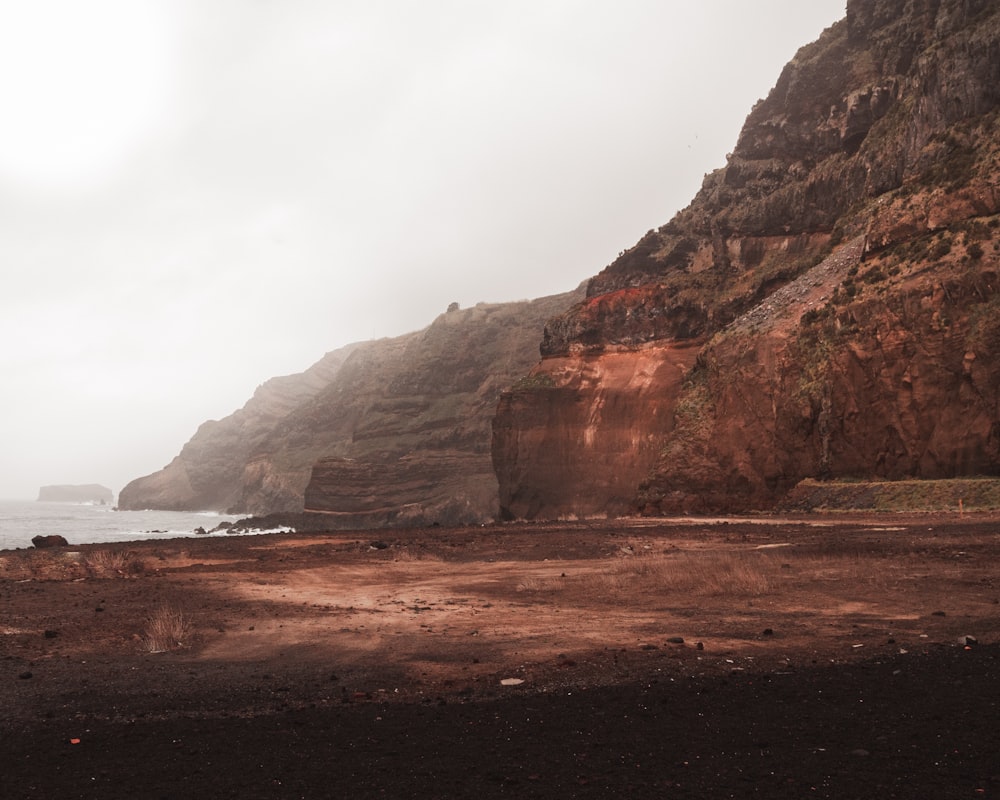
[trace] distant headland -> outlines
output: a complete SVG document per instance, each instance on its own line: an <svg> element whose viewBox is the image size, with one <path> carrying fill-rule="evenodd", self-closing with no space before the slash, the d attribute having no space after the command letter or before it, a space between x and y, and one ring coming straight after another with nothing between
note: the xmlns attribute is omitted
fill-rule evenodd
<svg viewBox="0 0 1000 800"><path fill-rule="evenodd" d="M53 485L40 487L37 501L54 502L86 503L109 504L113 502L113 493L111 489L97 484L87 485Z"/></svg>

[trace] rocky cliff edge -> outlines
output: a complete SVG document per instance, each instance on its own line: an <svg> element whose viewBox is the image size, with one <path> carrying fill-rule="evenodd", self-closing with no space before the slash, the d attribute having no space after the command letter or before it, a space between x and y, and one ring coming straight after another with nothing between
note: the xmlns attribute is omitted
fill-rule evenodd
<svg viewBox="0 0 1000 800"><path fill-rule="evenodd" d="M1000 263L1000 6L986 0L850 0L845 18L795 55L766 99L753 108L724 167L708 175L693 202L666 225L649 232L588 284L586 298L545 325L541 361L499 404L493 431L493 456L505 519L617 513L669 513L769 508L796 483L808 477L935 478L1000 473L1000 296L997 292Z"/></svg>
<svg viewBox="0 0 1000 800"><path fill-rule="evenodd" d="M490 458L490 424L500 394L535 362L544 321L582 297L581 290L533 301L477 305L468 309L450 308L424 330L402 336L355 344L332 352L301 374L272 379L261 386L244 407L223 420L205 422L172 462L157 473L132 481L120 494L120 508L208 509L259 515L307 510L321 516L322 527L380 527L385 525L477 523L495 519L499 491Z"/></svg>

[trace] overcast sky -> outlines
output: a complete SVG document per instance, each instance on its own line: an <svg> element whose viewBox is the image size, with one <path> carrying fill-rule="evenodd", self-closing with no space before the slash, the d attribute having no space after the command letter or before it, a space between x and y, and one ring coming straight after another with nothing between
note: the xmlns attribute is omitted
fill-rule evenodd
<svg viewBox="0 0 1000 800"><path fill-rule="evenodd" d="M299 372L341 344L422 329L449 306L532 298L572 289L691 201L705 173L723 165L753 102L767 94L787 60L844 14L845 0L493 0L163 0L37 0L5 4L0 14L0 259L3 281L0 297L0 497L33 499L42 484L98 482L114 489L167 464L203 421L233 413L271 376Z"/></svg>

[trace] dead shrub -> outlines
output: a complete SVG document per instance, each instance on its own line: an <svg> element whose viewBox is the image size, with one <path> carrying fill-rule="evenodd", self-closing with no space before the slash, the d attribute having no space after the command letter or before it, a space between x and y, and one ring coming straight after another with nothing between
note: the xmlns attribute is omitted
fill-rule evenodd
<svg viewBox="0 0 1000 800"><path fill-rule="evenodd" d="M143 573L145 568L143 562L134 552L127 550L96 550L87 554L84 559L84 566L91 577L99 578L118 577L133 577Z"/></svg>
<svg viewBox="0 0 1000 800"><path fill-rule="evenodd" d="M142 640L143 646L146 651L152 653L159 653L181 648L188 646L194 628L182 612L167 605L162 605L149 618Z"/></svg>

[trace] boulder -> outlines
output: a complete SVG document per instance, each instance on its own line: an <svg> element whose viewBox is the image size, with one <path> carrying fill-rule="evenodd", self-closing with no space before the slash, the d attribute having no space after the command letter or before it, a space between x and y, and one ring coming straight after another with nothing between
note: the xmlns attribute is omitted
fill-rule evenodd
<svg viewBox="0 0 1000 800"><path fill-rule="evenodd" d="M61 535L37 535L32 538L32 544L37 548L45 548L61 546L68 546L68 541Z"/></svg>

